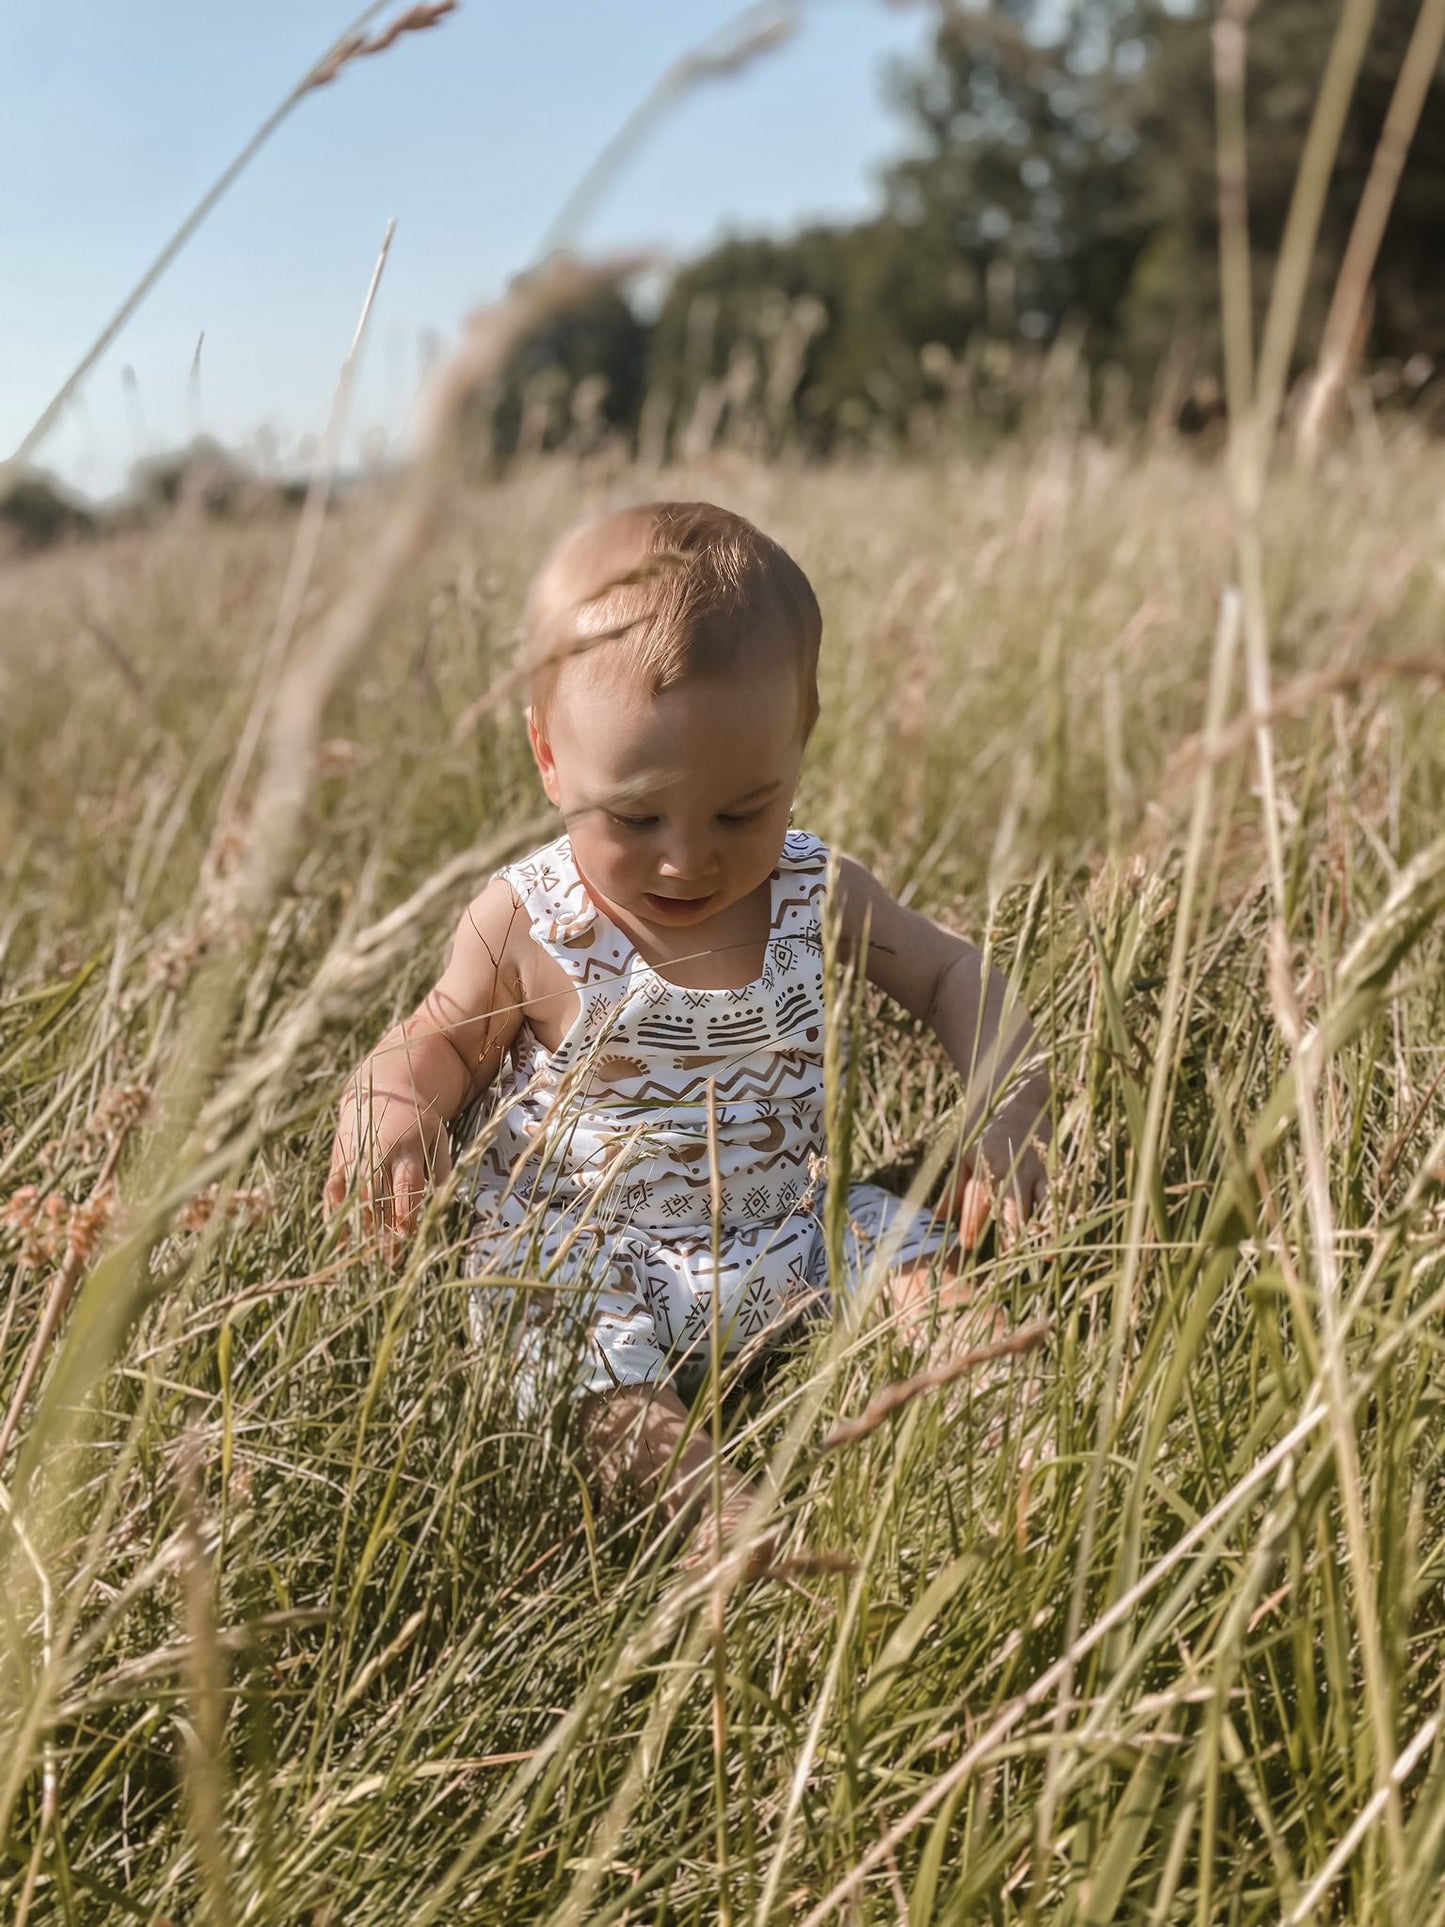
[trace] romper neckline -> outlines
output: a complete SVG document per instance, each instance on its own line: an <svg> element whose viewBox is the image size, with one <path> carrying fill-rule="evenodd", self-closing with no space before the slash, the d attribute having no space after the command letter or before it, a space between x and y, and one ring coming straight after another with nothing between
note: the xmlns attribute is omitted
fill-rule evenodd
<svg viewBox="0 0 1445 1927"><path fill-rule="evenodd" d="M592 896L573 854L569 836L567 840L568 858L581 884L593 917L614 934L625 950L628 976L634 965L655 977L670 990L695 998L701 996L737 999L746 994L766 989L769 978L770 950L778 935L778 896L783 874L781 867L775 865L768 878L768 921L766 935L762 941L763 961L761 972L738 985L696 986L683 985L664 975L661 969L647 959L627 932ZM575 923L579 925L586 919L578 918ZM784 854L780 849L779 864Z"/></svg>
<svg viewBox="0 0 1445 1927"><path fill-rule="evenodd" d="M534 1040L553 1073L569 1068L578 1054L591 1048L600 1028L635 1006L676 1006L678 1017L648 1019L654 1029L690 1022L700 1040L692 1048L707 1051L713 1031L755 1028L764 1004L778 995L781 979L792 979L794 943L819 946L815 901L828 851L814 834L789 828L769 874L769 920L761 974L737 985L691 988L674 982L648 961L625 931L590 895L577 866L568 833L504 872L529 918L533 939L559 963L580 996L575 1018L554 1047ZM807 913L814 934L796 927L800 913Z"/></svg>

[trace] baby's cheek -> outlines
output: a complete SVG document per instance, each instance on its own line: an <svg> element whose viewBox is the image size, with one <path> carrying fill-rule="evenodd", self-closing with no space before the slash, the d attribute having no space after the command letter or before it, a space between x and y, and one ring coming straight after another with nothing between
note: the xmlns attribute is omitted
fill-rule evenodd
<svg viewBox="0 0 1445 1927"><path fill-rule="evenodd" d="M597 873L605 869L614 871L625 863L630 852L621 832L604 821L589 820L575 825L571 832L573 851L583 870L596 878Z"/></svg>

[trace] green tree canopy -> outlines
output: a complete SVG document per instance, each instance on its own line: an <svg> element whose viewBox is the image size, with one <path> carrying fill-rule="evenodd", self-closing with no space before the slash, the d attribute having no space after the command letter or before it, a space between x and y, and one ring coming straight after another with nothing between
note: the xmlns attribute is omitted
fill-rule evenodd
<svg viewBox="0 0 1445 1927"><path fill-rule="evenodd" d="M1046 348L1069 330L1089 368L1125 370L1136 407L1147 405L1166 366L1180 383L1218 375L1220 335L1212 10L1185 0L1081 0L1064 12L1039 0L1009 0L1001 7L946 12L925 62L891 75L903 150L884 176L884 208L876 219L848 226L813 226L789 239L731 239L680 270L647 331L615 296L603 311L561 321L520 354L498 422L500 445L562 439L587 382L612 423L630 423L651 449L704 444L722 433L767 449L791 438L818 452L861 438L910 433L919 415L990 367L989 354ZM1248 192L1256 321L1263 316L1299 162L1342 0L1266 0L1249 19L1247 45ZM1445 348L1445 62L1438 66L1377 262L1367 354L1404 366L1417 387ZM1298 365L1311 359L1418 12L1418 0L1381 0L1333 174L1300 335Z"/></svg>

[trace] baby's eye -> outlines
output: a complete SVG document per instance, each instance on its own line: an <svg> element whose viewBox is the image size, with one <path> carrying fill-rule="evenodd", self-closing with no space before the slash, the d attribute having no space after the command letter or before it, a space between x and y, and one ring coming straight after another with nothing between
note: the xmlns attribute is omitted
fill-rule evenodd
<svg viewBox="0 0 1445 1927"><path fill-rule="evenodd" d="M719 823L731 827L746 825L758 820L764 812L761 808L741 813L719 813L718 818Z"/></svg>
<svg viewBox="0 0 1445 1927"><path fill-rule="evenodd" d="M627 816L608 811L609 820L619 827L632 830L639 830L655 826L658 820L656 816Z"/></svg>

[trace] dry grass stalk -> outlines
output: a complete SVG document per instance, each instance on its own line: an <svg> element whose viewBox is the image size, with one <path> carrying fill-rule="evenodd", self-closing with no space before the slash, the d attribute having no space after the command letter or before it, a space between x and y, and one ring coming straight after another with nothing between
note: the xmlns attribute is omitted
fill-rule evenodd
<svg viewBox="0 0 1445 1927"><path fill-rule="evenodd" d="M1298 168L1262 334L1243 478L1248 490L1245 507L1257 507L1281 411L1325 199L1353 93L1377 9L1377 0L1344 0Z"/></svg>
<svg viewBox="0 0 1445 1927"><path fill-rule="evenodd" d="M269 711L277 675L291 645L318 554L367 327L394 236L395 220L388 224L337 384L320 455L310 478L273 627L259 664L255 696L240 737L215 814L209 851L202 868L203 883L217 879L224 849L235 833L240 796Z"/></svg>
<svg viewBox="0 0 1445 1927"><path fill-rule="evenodd" d="M713 79L734 78L788 40L797 29L794 7L766 0L760 5L752 5L671 65L633 110L576 183L549 226L537 250L539 259L574 244L580 229L625 163L655 130L656 125L698 85Z"/></svg>
<svg viewBox="0 0 1445 1927"><path fill-rule="evenodd" d="M565 641L534 661L523 654L509 669L495 673L483 692L461 710L451 730L451 742L458 747L473 736L482 721L502 709L520 691L528 687L540 666L559 664L595 650L635 632L640 618L634 618L591 634ZM610 593L610 589L620 587L633 578L624 576L598 594ZM655 570L663 558L656 558L651 566Z"/></svg>
<svg viewBox="0 0 1445 1927"><path fill-rule="evenodd" d="M1221 9L1211 32L1216 114L1216 154L1225 389L1231 423L1245 421L1254 385L1252 325L1251 265L1248 238L1248 182L1244 87L1248 19L1253 10L1253 0L1229 0Z"/></svg>
<svg viewBox="0 0 1445 1927"><path fill-rule="evenodd" d="M1376 1582L1345 1351L1350 1320L1342 1313L1340 1268L1330 1181L1318 1112L1320 1083L1325 1066L1326 1039L1322 1029L1304 1034L1292 980L1288 942L1281 922L1271 932L1268 979L1282 1031L1294 1051L1297 1075L1297 1115L1306 1179L1306 1195L1313 1240L1322 1355L1322 1393L1328 1416L1341 1495L1349 1569L1366 1690L1365 1699L1372 1732L1377 1810L1383 1811L1394 1895L1404 1895L1407 1871L1404 1819L1400 1796L1389 1670L1381 1631Z"/></svg>
<svg viewBox="0 0 1445 1927"><path fill-rule="evenodd" d="M456 475L451 438L466 404L499 375L513 347L549 317L572 306L596 289L628 279L644 264L639 257L593 265L558 256L515 284L503 302L472 315L458 350L438 374L422 404L416 460L409 485L378 539L371 566L356 573L314 636L281 677L272 706L268 753L237 878L239 906L253 917L271 900L291 863L302 810L315 773L326 705L333 689L374 633L377 625L429 546L455 493Z"/></svg>
<svg viewBox="0 0 1445 1927"><path fill-rule="evenodd" d="M1201 763L1195 786L1165 991L1148 1090L1142 1141L1137 1147L1123 1264L1119 1270L1109 1316L1109 1344L1085 1500L1081 1542L1075 1565L1066 1632L1067 1653L1058 1675L1058 1694L1050 1738L1049 1760L1035 1830L1035 1867L1042 1868L1058 1798L1069 1703L1073 1693L1073 1653L1080 1637L1106 1464L1120 1412L1127 1339L1133 1324L1134 1301L1143 1272L1156 1177L1164 1153L1163 1136L1180 1033L1187 1019L1188 962L1214 799L1214 762L1207 756ZM1205 740L1212 747L1221 732L1232 692L1240 628L1240 598L1230 589L1221 601L1206 701ZM1041 1894L1041 1879L1035 1881L1030 1907Z"/></svg>
<svg viewBox="0 0 1445 1927"><path fill-rule="evenodd" d="M1423 695L1431 684L1445 686L1445 660L1423 656L1381 657L1362 664L1342 665L1303 675L1274 690L1269 707L1259 715L1243 715L1220 731L1209 753L1217 760L1226 759L1248 744L1260 721L1272 726L1312 713L1329 697L1360 692L1382 682L1401 680L1420 682ZM1197 734L1182 743L1175 759L1182 768L1191 770L1204 749L1203 737Z"/></svg>
<svg viewBox="0 0 1445 1927"><path fill-rule="evenodd" d="M185 1735L187 1762L184 1785L197 1862L200 1867L208 1917L214 1927L228 1927L233 1915L225 1827L226 1778L223 1753L226 1706L224 1658L217 1636L215 1583L203 1514L202 1437L199 1427L189 1425L180 1442L177 1464L179 1493L181 1572L186 1631L183 1666L191 1713Z"/></svg>
<svg viewBox="0 0 1445 1927"><path fill-rule="evenodd" d="M71 1216L73 1227L78 1216L81 1224L68 1234L65 1254L49 1288L44 1307L0 1431L0 1468L4 1465L28 1401L47 1354L86 1269L95 1257L96 1240L83 1234L90 1221L84 1215L87 1205ZM95 1221L101 1225L109 1223L115 1208L114 1186L116 1174L135 1121L131 1119L116 1131L87 1203Z"/></svg>
<svg viewBox="0 0 1445 1927"><path fill-rule="evenodd" d="M20 443L11 459L18 465L29 460L49 434L67 403L118 336L178 255L249 164L315 84L314 76L326 67L340 49L348 46L391 1L371 0L346 31L309 70L262 123L178 227L108 321Z"/></svg>
<svg viewBox="0 0 1445 1927"><path fill-rule="evenodd" d="M673 85L680 90L702 81L737 77L759 59L787 42L797 30L797 18L791 6L766 5L752 8L703 47L682 57L673 70Z"/></svg>
<svg viewBox="0 0 1445 1927"><path fill-rule="evenodd" d="M263 1046L251 1057L236 1065L201 1115L199 1128L210 1138L222 1131L237 1115L263 1105L267 1093L279 1085L304 1050L319 1036L327 1023L351 1013L365 993L375 990L411 953L417 931L428 923L440 906L474 893L499 865L546 831L552 819L538 816L453 857L390 912L331 951L313 975L305 996L271 1032Z"/></svg>
<svg viewBox="0 0 1445 1927"><path fill-rule="evenodd" d="M1339 394L1361 336L1371 277L1401 176L1445 39L1445 0L1424 0L1404 57L1338 275L1324 329L1317 369L1300 422L1297 449L1306 468L1316 457L1321 431Z"/></svg>
<svg viewBox="0 0 1445 1927"><path fill-rule="evenodd" d="M1269 643L1259 511L1329 179L1374 15L1377 0L1347 0L1336 28L1297 173L1268 306L1256 367L1251 336L1244 90L1250 0L1234 0L1216 23L1213 40L1217 99L1221 283L1223 300L1226 386L1229 401L1231 473L1237 509L1237 553L1250 706L1254 717L1264 825L1276 906L1283 911L1285 878L1275 766L1269 725L1263 720L1270 707Z"/></svg>
<svg viewBox="0 0 1445 1927"><path fill-rule="evenodd" d="M368 38L364 33L354 33L336 44L306 79L303 91L311 91L331 83L343 68L353 60L383 52L406 34L424 31L439 24L442 19L456 10L461 0L430 0L429 4L414 5L391 21L381 32Z"/></svg>
<svg viewBox="0 0 1445 1927"><path fill-rule="evenodd" d="M1435 1743L1443 1725L1439 1716L1432 1716L1423 1723L1410 1742L1400 1752L1391 1771L1389 1787L1377 1789L1339 1840L1316 1877L1304 1890L1282 1923L1282 1927L1304 1927L1304 1923L1320 1919L1319 1905L1387 1805L1392 1791L1397 1800L1404 1782Z"/></svg>
<svg viewBox="0 0 1445 1927"><path fill-rule="evenodd" d="M1045 1344L1052 1328L1051 1321L1040 1321L1024 1327L1000 1339L961 1353L956 1357L886 1387L870 1401L860 1416L836 1423L822 1440L822 1451L830 1451L859 1442L880 1428L887 1419L924 1393L944 1387L988 1365L1030 1353Z"/></svg>
<svg viewBox="0 0 1445 1927"><path fill-rule="evenodd" d="M1288 902L1271 708L1268 616L1260 513L1326 193L1376 10L1376 0L1345 0L1336 25L1295 181L1252 383L1249 365L1248 309L1237 306L1241 263L1248 259L1247 206L1242 195L1224 193L1225 172L1242 176L1245 33L1243 18L1216 27L1216 68L1221 124L1221 263L1237 291L1233 316L1226 305L1225 349L1231 410L1230 447L1247 680L1275 916L1283 936ZM1304 1049L1298 1060L1297 1111L1309 1179L1308 1197L1319 1283L1324 1350L1324 1390L1344 1502L1350 1588L1363 1659L1375 1786L1383 1800L1392 1892L1403 1897L1407 1871L1387 1673L1380 1642L1356 1447L1348 1416L1330 1199L1314 1112L1314 1084L1322 1059ZM1213 1867L1205 1866L1206 1894Z"/></svg>

